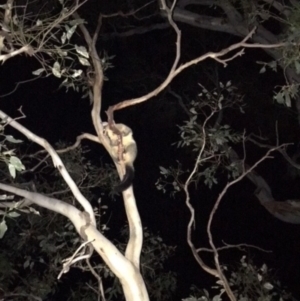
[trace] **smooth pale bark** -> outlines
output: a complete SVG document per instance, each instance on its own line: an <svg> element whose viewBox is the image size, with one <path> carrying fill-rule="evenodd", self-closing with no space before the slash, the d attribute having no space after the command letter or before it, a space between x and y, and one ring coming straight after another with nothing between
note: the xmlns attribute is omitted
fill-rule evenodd
<svg viewBox="0 0 300 301"><path fill-rule="evenodd" d="M149 299L143 279L139 271L132 262L123 255L119 251L91 222L87 215L73 206L57 199L48 197L41 194L20 189L6 184L0 183L0 189L7 192L10 192L23 197L35 204L39 206L63 215L71 221L80 235L85 241L89 241L93 245L94 249L102 258L111 270L119 279L122 285L125 297L127 301L148 301Z"/></svg>

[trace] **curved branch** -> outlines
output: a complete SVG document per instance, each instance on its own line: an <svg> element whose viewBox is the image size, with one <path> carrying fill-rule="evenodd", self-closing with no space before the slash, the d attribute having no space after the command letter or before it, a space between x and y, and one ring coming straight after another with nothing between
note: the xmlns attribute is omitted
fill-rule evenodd
<svg viewBox="0 0 300 301"><path fill-rule="evenodd" d="M178 42L176 48L177 50L176 57L173 65L166 79L155 89L147 94L137 98L123 101L109 108L109 110L113 111L122 109L126 107L138 104L148 100L153 97L160 93L164 89L165 89L174 78L184 70L191 66L196 64L209 58L211 58L226 66L227 62L235 58L236 56L244 54L244 48L266 48L270 49L275 48L282 47L286 44L283 43L262 45L260 44L249 44L245 42L250 39L254 33L255 29L253 29L242 41L234 44L218 52L209 52L202 55L197 58L190 61L182 65L175 69L174 68L180 56L180 52L178 49ZM230 57L225 59L223 57L227 54L240 48L242 49L239 52L234 54Z"/></svg>
<svg viewBox="0 0 300 301"><path fill-rule="evenodd" d="M113 158L110 143L103 133L103 128L100 117L102 101L102 90L104 77L103 72L102 64L96 49L96 40L101 26L102 18L100 13L98 20L97 28L92 38L85 25L81 23L79 26L84 36L86 42L89 47L89 51L94 69L94 75L92 87L93 91L93 106L91 115L92 115L93 124L100 142L102 143L105 148ZM132 187L123 192L123 196L127 218L129 223L129 242L128 242L125 254L126 258L132 263L138 272L140 268L140 257L143 240L143 233L142 226L138 210L136 204L136 202ZM123 171L119 164L115 163L117 169L120 176L122 175ZM141 288L144 288L144 282L142 280ZM79 19L79 15L76 12L75 17ZM144 298L149 297L145 295Z"/></svg>
<svg viewBox="0 0 300 301"><path fill-rule="evenodd" d="M0 189L12 193L16 194L30 200L35 204L39 206L66 216L74 225L77 231L86 241L90 241L96 251L102 258L111 270L120 280L127 300L131 301L136 300L148 301L149 300L145 286L141 276L132 263L122 255L120 251L102 234L97 230L95 226L88 222L85 214L73 206L57 199L48 197L41 194L20 189L6 184L0 183Z"/></svg>
<svg viewBox="0 0 300 301"><path fill-rule="evenodd" d="M66 169L62 161L55 151L53 147L44 139L39 137L30 131L15 120L14 120L1 110L0 113L0 118L5 121L11 126L20 132L28 138L41 146L49 153L52 159L54 167L56 167L62 176L66 183L70 188L74 196L85 210L90 216L91 221L93 225L97 225L96 224L95 216L91 205L89 202L82 194Z"/></svg>

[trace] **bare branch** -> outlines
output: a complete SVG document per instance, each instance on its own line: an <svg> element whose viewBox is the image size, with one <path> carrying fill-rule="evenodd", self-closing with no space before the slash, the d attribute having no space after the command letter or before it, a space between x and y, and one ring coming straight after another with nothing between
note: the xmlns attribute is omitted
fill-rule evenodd
<svg viewBox="0 0 300 301"><path fill-rule="evenodd" d="M211 113L205 120L202 127L203 141L202 146L197 157L194 167L192 171L184 184L183 188L186 196L185 202L190 212L190 217L187 228L187 240L188 244L190 247L193 255L196 260L203 270L204 270L208 273L218 278L219 278L219 275L217 270L210 267L206 265L198 253L196 248L193 243L192 238L192 227L195 222L195 210L190 201L190 199L189 186L193 177L197 171L203 155L205 149L206 143L206 136L205 127L206 125L213 116L215 112L211 112Z"/></svg>
<svg viewBox="0 0 300 301"><path fill-rule="evenodd" d="M86 216L86 212L81 212L73 206L57 199L48 197L38 193L20 189L6 184L0 183L0 189L6 191L10 192L23 197L42 207L56 212L69 218L74 225L78 233L87 241L91 243L96 251L102 258L115 275L121 280L126 300L135 300L136 296L140 296L140 300L148 301L149 300L143 280L140 274L131 262L125 258L117 248L100 232L96 229L95 225L87 221ZM131 278L127 276L131 274Z"/></svg>
<svg viewBox="0 0 300 301"><path fill-rule="evenodd" d="M268 253L272 253L272 251L268 250L266 250L257 246L244 243L238 244L233 245L222 242L226 245L221 247L216 248L217 252L229 249L238 249L243 250L243 248L251 248L256 249L260 251ZM201 251L213 253L213 250L209 248L199 248L198 247L197 252L203 252Z"/></svg>
<svg viewBox="0 0 300 301"><path fill-rule="evenodd" d="M218 251L213 241L213 237L211 231L211 227L213 219L214 216L217 210L222 199L227 192L230 187L235 184L239 182L250 173L262 162L266 159L269 158L271 153L283 147L283 145L272 148L271 150L270 150L260 159L252 166L243 171L241 175L227 184L223 189L216 201L211 212L209 216L209 220L207 226L207 231L209 239L209 242L214 254L214 259L217 270L221 280L227 293L229 297L232 301L235 301L236 299L224 274L221 267L219 260L219 256Z"/></svg>
<svg viewBox="0 0 300 301"><path fill-rule="evenodd" d="M161 84L155 89L147 94L137 98L123 101L115 105L110 107L109 110L116 111L124 108L130 106L146 101L160 93L164 89L168 86L168 85L176 76L189 67L207 59L207 58L211 58L221 63L226 67L226 62L233 59L238 55L242 55L244 53L243 50L239 51L238 54L234 54L231 58L224 59L223 57L227 54L239 48L276 48L285 46L285 43L269 44L265 45L254 43L256 44L251 44L245 43L250 39L254 33L255 29L254 29L240 42L232 45L218 52L209 52L180 66L176 68L178 61L180 57L180 46L181 34L179 30L177 31L176 56L172 67L168 75L162 84Z"/></svg>
<svg viewBox="0 0 300 301"><path fill-rule="evenodd" d="M93 101L92 116L93 124L100 142L101 142L110 155L111 153L111 148L108 140L104 135L100 116L102 100L102 90L104 77L103 74L103 70L100 59L97 52L95 44L97 35L101 25L101 15L98 20L98 24L93 39L84 24L79 25L88 46L94 69L94 75L92 87L93 91ZM142 225L136 203L132 187L123 192L124 203L129 226L129 241L126 248L125 255L139 272L140 266L140 257L143 239L143 234ZM123 173L122 166L116 163L115 164L120 176ZM79 19L79 15L75 12L74 16Z"/></svg>
<svg viewBox="0 0 300 301"><path fill-rule="evenodd" d="M15 120L14 120L2 111L0 111L0 118L4 120L11 126L23 134L29 139L33 141L41 146L47 150L51 157L54 165L58 170L60 172L66 183L70 188L74 196L79 202L85 210L90 216L91 221L93 225L97 225L96 224L95 216L91 205L89 201L83 196L75 183L69 174L60 158L55 151L51 145L44 139L39 137L27 129Z"/></svg>
<svg viewBox="0 0 300 301"><path fill-rule="evenodd" d="M2 64L8 59L17 55L22 54L20 53L25 53L29 55L30 56L34 55L34 51L33 49L30 45L26 45L17 50L15 50L6 54L2 55L0 55L0 61L2 61Z"/></svg>

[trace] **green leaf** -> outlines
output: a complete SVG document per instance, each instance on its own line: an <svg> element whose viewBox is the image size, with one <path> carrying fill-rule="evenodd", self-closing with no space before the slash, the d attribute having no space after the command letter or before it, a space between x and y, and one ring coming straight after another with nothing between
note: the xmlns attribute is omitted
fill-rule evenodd
<svg viewBox="0 0 300 301"><path fill-rule="evenodd" d="M72 78L74 78L79 77L82 73L83 71L80 69L76 70L75 69L73 75L72 73Z"/></svg>
<svg viewBox="0 0 300 301"><path fill-rule="evenodd" d="M68 28L67 35L67 39L70 40L70 39L74 33L77 27L77 25L72 26L69 30Z"/></svg>
<svg viewBox="0 0 300 301"><path fill-rule="evenodd" d="M53 75L59 78L61 78L61 68L59 62L56 61L53 66L52 69L52 71Z"/></svg>
<svg viewBox="0 0 300 301"><path fill-rule="evenodd" d="M19 171L25 170L25 166L24 166L19 158L15 156L11 156L9 161L11 165L12 164L18 172Z"/></svg>
<svg viewBox="0 0 300 301"><path fill-rule="evenodd" d="M88 59L89 58L89 54L86 48L87 47L81 46L79 46L75 45L75 49L77 53L84 57Z"/></svg>
<svg viewBox="0 0 300 301"><path fill-rule="evenodd" d="M8 216L12 218L18 217L21 215L15 211L12 211L8 213Z"/></svg>
<svg viewBox="0 0 300 301"><path fill-rule="evenodd" d="M16 171L15 167L11 164L8 164L9 171L10 175L14 178L16 177Z"/></svg>
<svg viewBox="0 0 300 301"><path fill-rule="evenodd" d="M37 76L41 74L41 73L45 71L45 69L44 68L40 68L32 72L33 75L37 75Z"/></svg>
<svg viewBox="0 0 300 301"><path fill-rule="evenodd" d="M161 166L159 166L160 172L162 174L168 174L168 170Z"/></svg>
<svg viewBox="0 0 300 301"><path fill-rule="evenodd" d="M285 103L282 93L279 93L275 95L274 98L279 104L284 104Z"/></svg>
<svg viewBox="0 0 300 301"><path fill-rule="evenodd" d="M259 73L261 74L266 72L266 67L264 66L260 69Z"/></svg>
<svg viewBox="0 0 300 301"><path fill-rule="evenodd" d="M67 38L67 34L64 32L61 37L61 40L62 44L65 44Z"/></svg>
<svg viewBox="0 0 300 301"><path fill-rule="evenodd" d="M294 63L297 75L298 74L300 74L300 62L299 61L295 61Z"/></svg>
<svg viewBox="0 0 300 301"><path fill-rule="evenodd" d="M88 60L84 58L79 56L78 58L81 64L85 66L90 66L90 64Z"/></svg>
<svg viewBox="0 0 300 301"><path fill-rule="evenodd" d="M19 139L15 139L13 136L9 135L7 135L6 138L6 140L12 143L22 143L23 141Z"/></svg>
<svg viewBox="0 0 300 301"><path fill-rule="evenodd" d="M30 262L28 258L24 263L23 266L23 267L25 270L28 266L29 268Z"/></svg>
<svg viewBox="0 0 300 301"><path fill-rule="evenodd" d="M7 227L5 220L2 220L1 224L0 222L0 239L2 239L6 232L8 228Z"/></svg>

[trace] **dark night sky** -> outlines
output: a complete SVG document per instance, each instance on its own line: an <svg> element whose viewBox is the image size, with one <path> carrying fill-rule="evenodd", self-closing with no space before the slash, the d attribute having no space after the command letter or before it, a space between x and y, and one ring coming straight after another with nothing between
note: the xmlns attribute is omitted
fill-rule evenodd
<svg viewBox="0 0 300 301"><path fill-rule="evenodd" d="M186 226L189 215L184 203L184 198L182 193L174 199L157 191L154 184L159 176L159 166L175 165L176 159L182 160L187 164L192 164L191 158L186 151L178 151L171 144L179 140L177 124L187 119L173 97L165 91L146 103L116 113L115 121L127 123L133 129L139 151L136 163L136 176L134 188L143 224L155 232L159 231L167 244L178 245L178 252L169 265L179 274L178 282L180 289L186 288L185 295L189 285L195 283L202 287L206 284L203 280L208 278L196 264L185 242ZM255 187L246 179L231 188L224 198L213 223L213 233L219 246L222 240L230 244L247 243L274 251L270 254L250 250L249 254L259 264L265 262L275 270L280 279L296 296L300 296L299 280L300 276L300 226L284 223L271 216L258 202L253 194ZM244 96L246 116L239 116L233 111L225 112L224 122L231 124L237 131L256 131L260 128L270 130L274 139L275 124L272 129L269 125L277 119L283 124L282 142L295 142L299 136L296 117L286 109L272 103L273 86L284 81L280 73L270 72L258 75L260 67L255 61L270 60L263 50L249 50L243 57L235 59L226 69L210 60L186 70L172 82L171 88L179 94L183 93L194 99L200 91L199 83L212 87L204 71L217 67L220 81L232 80ZM175 55L175 35L171 29L124 38L106 39L99 44L100 50L104 49L111 55L116 56L113 62L114 68L107 72L109 81L105 82L103 93L105 111L110 105L122 100L142 95L157 86L167 74ZM81 99L81 95L57 89L60 81L51 77L21 84L14 93L0 100L0 108L13 117L18 116L17 109L22 105L27 118L19 121L24 125L37 134L45 138L51 143L63 140L73 143L77 135L83 132L94 133L90 116L91 107L86 99ZM182 46L182 63L210 50L219 50L239 40L227 35L193 28L180 25L183 37ZM277 154L274 159L264 163L258 168L258 172L265 177L278 200L300 197L300 191L298 182L286 181L284 177L286 166L282 158ZM210 210L225 182L222 176L218 185L209 190L199 183L198 190L192 189L193 203L197 211L197 229L194 236L196 242L203 247L208 246L205 228ZM32 78L31 72L40 67L34 59L22 56L7 61L0 69L1 86L0 95L6 94L14 88L17 82ZM122 225L125 218L122 201L113 204L113 213L109 226L116 232ZM243 254L236 251L226 251L220 255L222 261L228 263L238 262ZM256 161L263 152L249 145L247 156L250 164ZM100 146L89 143L95 162L104 155L104 151ZM187 266L191 272L186 274Z"/></svg>

